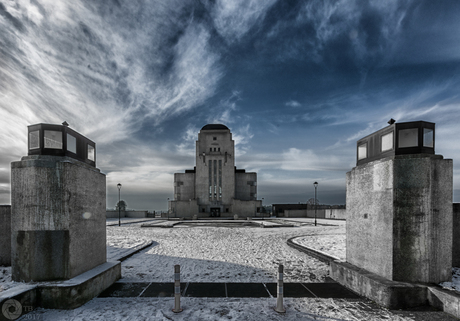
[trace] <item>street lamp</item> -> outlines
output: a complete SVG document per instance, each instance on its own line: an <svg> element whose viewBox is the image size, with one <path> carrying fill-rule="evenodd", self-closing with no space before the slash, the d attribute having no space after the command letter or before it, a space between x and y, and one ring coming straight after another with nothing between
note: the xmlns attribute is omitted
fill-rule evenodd
<svg viewBox="0 0 460 321"><path fill-rule="evenodd" d="M121 211L120 196L120 191L122 186L119 182L117 185L117 187L119 191L119 200L118 204L119 210L119 226L121 226Z"/></svg>
<svg viewBox="0 0 460 321"><path fill-rule="evenodd" d="M167 212L167 219L169 222L169 210L170 212L169 205L169 199L171 198L167 198L168 203Z"/></svg>
<svg viewBox="0 0 460 321"><path fill-rule="evenodd" d="M314 182L314 184L313 184L315 188L315 196L314 200L315 204L315 226L317 226L317 190L318 182Z"/></svg>
<svg viewBox="0 0 460 321"><path fill-rule="evenodd" d="M264 220L264 209L263 204L264 198L262 198L262 209L261 207L262 220Z"/></svg>

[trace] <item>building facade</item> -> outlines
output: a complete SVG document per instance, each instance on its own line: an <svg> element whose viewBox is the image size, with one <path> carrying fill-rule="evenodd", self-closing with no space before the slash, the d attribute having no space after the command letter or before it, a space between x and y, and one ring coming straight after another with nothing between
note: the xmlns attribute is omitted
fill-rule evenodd
<svg viewBox="0 0 460 321"><path fill-rule="evenodd" d="M201 129L196 144L196 167L192 170L187 170L183 173L174 173L174 200L169 202L169 211L170 217L212 217L237 215L241 217L256 216L260 211L261 201L257 199L257 173L248 173L243 169L236 169L235 164L234 142L229 128L221 124L208 124Z"/></svg>

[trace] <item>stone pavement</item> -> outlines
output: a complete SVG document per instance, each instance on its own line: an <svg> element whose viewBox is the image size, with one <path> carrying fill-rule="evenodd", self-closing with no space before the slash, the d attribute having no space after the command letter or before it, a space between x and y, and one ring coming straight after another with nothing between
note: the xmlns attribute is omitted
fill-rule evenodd
<svg viewBox="0 0 460 321"><path fill-rule="evenodd" d="M193 283L181 283L181 295L184 297L215 297L232 298L236 297L249 298L253 298L276 297L277 287L277 283ZM320 298L330 298L359 299L360 297L339 284L334 282L326 283L284 283L284 297L288 297L299 298L303 297ZM98 296L100 297L174 297L174 283L137 282L135 283L117 282Z"/></svg>

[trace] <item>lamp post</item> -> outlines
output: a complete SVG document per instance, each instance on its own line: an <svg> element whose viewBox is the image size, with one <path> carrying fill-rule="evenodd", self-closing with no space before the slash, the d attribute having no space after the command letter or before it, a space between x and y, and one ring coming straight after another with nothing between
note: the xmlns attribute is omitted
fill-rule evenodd
<svg viewBox="0 0 460 321"><path fill-rule="evenodd" d="M314 184L313 184L315 188L315 196L314 200L315 204L315 226L317 226L317 190L318 182L314 182Z"/></svg>
<svg viewBox="0 0 460 321"><path fill-rule="evenodd" d="M122 185L119 183L118 182L117 187L119 191L119 200L118 204L119 210L119 226L121 226L121 210L120 197L120 193Z"/></svg>
<svg viewBox="0 0 460 321"><path fill-rule="evenodd" d="M264 209L263 204L264 198L262 198L262 209L261 207L262 220L264 220Z"/></svg>
<svg viewBox="0 0 460 321"><path fill-rule="evenodd" d="M168 203L167 210L167 219L169 222L169 210L170 212L169 205L169 198L167 198Z"/></svg>

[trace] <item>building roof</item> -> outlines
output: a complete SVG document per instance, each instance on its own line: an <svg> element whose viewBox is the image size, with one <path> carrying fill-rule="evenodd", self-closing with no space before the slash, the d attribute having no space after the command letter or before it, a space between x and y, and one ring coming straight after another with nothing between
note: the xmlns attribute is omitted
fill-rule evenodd
<svg viewBox="0 0 460 321"><path fill-rule="evenodd" d="M230 129L226 126L222 124L207 124L200 130L228 130Z"/></svg>

